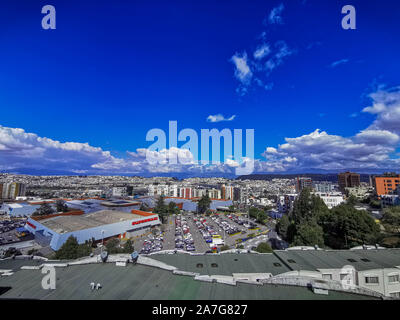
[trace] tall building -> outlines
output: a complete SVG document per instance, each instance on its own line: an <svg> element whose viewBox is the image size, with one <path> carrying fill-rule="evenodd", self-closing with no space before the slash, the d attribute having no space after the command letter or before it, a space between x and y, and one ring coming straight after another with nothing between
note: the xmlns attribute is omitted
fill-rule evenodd
<svg viewBox="0 0 400 320"><path fill-rule="evenodd" d="M0 191L1 189L0 197L3 199L14 199L19 196L25 196L26 192L26 185L21 183L15 182L10 182L12 183L7 183L1 184Z"/></svg>
<svg viewBox="0 0 400 320"><path fill-rule="evenodd" d="M314 188L316 192L327 193L328 193L332 192L334 188L333 187L332 183L328 182L317 182L319 183L314 183Z"/></svg>
<svg viewBox="0 0 400 320"><path fill-rule="evenodd" d="M338 178L339 190L343 192L345 191L345 188L349 188L356 187L360 186L360 175L356 173L349 172L345 172L343 173L339 173Z"/></svg>
<svg viewBox="0 0 400 320"><path fill-rule="evenodd" d="M230 186L227 186L223 184L221 187L221 195L223 199L232 200L233 200L234 196L234 187Z"/></svg>
<svg viewBox="0 0 400 320"><path fill-rule="evenodd" d="M374 176L373 179L373 185L375 189L375 191L378 196L392 194L399 190L400 178L400 174L392 173L384 173L383 175L379 176Z"/></svg>
<svg viewBox="0 0 400 320"><path fill-rule="evenodd" d="M296 182L296 192L299 193L305 188L312 188L312 179L308 177L297 177Z"/></svg>
<svg viewBox="0 0 400 320"><path fill-rule="evenodd" d="M192 188L180 188L180 197L188 199L192 198L193 196Z"/></svg>

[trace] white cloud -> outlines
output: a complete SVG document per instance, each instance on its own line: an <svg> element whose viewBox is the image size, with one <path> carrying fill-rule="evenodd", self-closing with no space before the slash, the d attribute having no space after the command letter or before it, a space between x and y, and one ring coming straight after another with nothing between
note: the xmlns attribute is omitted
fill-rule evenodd
<svg viewBox="0 0 400 320"><path fill-rule="evenodd" d="M350 61L347 59L340 59L342 60L335 61L331 63L330 67L334 68L338 66L346 63Z"/></svg>
<svg viewBox="0 0 400 320"><path fill-rule="evenodd" d="M232 56L231 61L235 66L235 76L243 85L247 85L249 84L251 80L253 75L252 71L251 71L247 61L247 53L245 52L241 54L236 53L236 54Z"/></svg>
<svg viewBox="0 0 400 320"><path fill-rule="evenodd" d="M284 9L284 6L282 2L279 6L272 9L268 17L268 23L273 24L283 24L283 20L281 16L282 13Z"/></svg>
<svg viewBox="0 0 400 320"><path fill-rule="evenodd" d="M231 117L227 118L225 118L222 114L218 114L216 115L209 115L207 118L207 122L212 122L212 123L224 121L233 121L235 119L236 115L232 115Z"/></svg>
<svg viewBox="0 0 400 320"><path fill-rule="evenodd" d="M363 111L374 115L377 117L374 121L369 128L372 129L387 130L395 133L400 134L400 86L392 88L386 89L381 86L377 91L370 94L369 96L372 101L372 105L363 109Z"/></svg>
<svg viewBox="0 0 400 320"><path fill-rule="evenodd" d="M255 51L254 50L253 56L256 60L260 60L267 56L271 51L270 47L268 44L264 43L260 45L259 45Z"/></svg>

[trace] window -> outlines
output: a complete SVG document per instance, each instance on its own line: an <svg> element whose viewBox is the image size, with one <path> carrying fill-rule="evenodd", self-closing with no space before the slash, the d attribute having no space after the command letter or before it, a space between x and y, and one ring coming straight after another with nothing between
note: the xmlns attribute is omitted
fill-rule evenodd
<svg viewBox="0 0 400 320"><path fill-rule="evenodd" d="M322 277L323 279L332 280L332 274L322 274Z"/></svg>
<svg viewBox="0 0 400 320"><path fill-rule="evenodd" d="M368 284L378 284L379 282L379 278L376 276L368 276L370 277L365 277L365 283Z"/></svg>
<svg viewBox="0 0 400 320"><path fill-rule="evenodd" d="M389 296L396 298L400 298L400 292L393 292L389 294L391 295Z"/></svg>
<svg viewBox="0 0 400 320"><path fill-rule="evenodd" d="M371 261L365 258L360 259L364 262L369 262Z"/></svg>
<svg viewBox="0 0 400 320"><path fill-rule="evenodd" d="M348 261L353 263L358 262L354 259L350 258L351 259L347 259Z"/></svg>
<svg viewBox="0 0 400 320"><path fill-rule="evenodd" d="M400 282L400 275L398 274L394 275L392 275L388 276L389 282L390 283Z"/></svg>
<svg viewBox="0 0 400 320"><path fill-rule="evenodd" d="M291 263L295 263L297 262L292 259L288 259L288 262Z"/></svg>
<svg viewBox="0 0 400 320"><path fill-rule="evenodd" d="M276 262L272 264L276 267L281 267L281 264Z"/></svg>
<svg viewBox="0 0 400 320"><path fill-rule="evenodd" d="M343 273L345 274L340 274L340 280L347 280L347 277L350 275L347 273Z"/></svg>
<svg viewBox="0 0 400 320"><path fill-rule="evenodd" d="M211 263L211 267L215 267L214 268L218 267L218 264L214 263Z"/></svg>
<svg viewBox="0 0 400 320"><path fill-rule="evenodd" d="M199 263L195 266L198 268L203 268L203 264L201 263Z"/></svg>

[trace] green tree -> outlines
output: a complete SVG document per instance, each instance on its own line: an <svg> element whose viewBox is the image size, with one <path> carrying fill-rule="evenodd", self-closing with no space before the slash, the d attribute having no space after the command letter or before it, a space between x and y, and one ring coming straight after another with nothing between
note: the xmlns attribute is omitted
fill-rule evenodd
<svg viewBox="0 0 400 320"><path fill-rule="evenodd" d="M220 251L224 251L232 249L229 247L230 246L224 245L220 248Z"/></svg>
<svg viewBox="0 0 400 320"><path fill-rule="evenodd" d="M168 203L168 212L170 215L174 214L178 214L180 213L180 209L177 207L176 203L171 201L171 202Z"/></svg>
<svg viewBox="0 0 400 320"><path fill-rule="evenodd" d="M89 243L84 243L86 244L79 245L77 240L74 236L70 236L67 240L60 248L60 249L56 251L55 255L55 259L63 260L66 259L75 259L80 257L89 255L91 251L91 249Z"/></svg>
<svg viewBox="0 0 400 320"><path fill-rule="evenodd" d="M355 206L356 205L358 200L357 199L354 195L351 195L347 200L347 204L351 206Z"/></svg>
<svg viewBox="0 0 400 320"><path fill-rule="evenodd" d="M106 244L106 249L109 254L112 254L121 253L122 250L119 247L120 242L119 239L114 238L109 240L108 240Z"/></svg>
<svg viewBox="0 0 400 320"><path fill-rule="evenodd" d="M305 220L307 220L315 218L319 215L325 213L329 211L328 207L326 205L320 197L314 194L311 194L311 190L308 188L304 188L294 202L293 209L291 214L294 222L296 226L301 224Z"/></svg>
<svg viewBox="0 0 400 320"><path fill-rule="evenodd" d="M287 240L288 236L288 230L291 223L287 215L284 215L278 222L276 225L276 232L285 240Z"/></svg>
<svg viewBox="0 0 400 320"><path fill-rule="evenodd" d="M47 203L43 203L32 215L33 216L40 216L53 214L55 212L53 208Z"/></svg>
<svg viewBox="0 0 400 320"><path fill-rule="evenodd" d="M164 198L163 196L160 196L157 201L156 204L155 209L154 207L153 213L158 213L162 222L162 223L166 223L168 214L168 208L165 203Z"/></svg>
<svg viewBox="0 0 400 320"><path fill-rule="evenodd" d="M125 243L123 249L124 253L133 253L134 251L134 247L132 242L129 238Z"/></svg>
<svg viewBox="0 0 400 320"><path fill-rule="evenodd" d="M324 214L319 217L319 223L323 228L324 232L325 244L330 247L336 249L344 249L363 244L375 244L378 238L380 230L373 217L365 210L356 210L353 206L346 204L342 204L331 209L330 212Z"/></svg>
<svg viewBox="0 0 400 320"><path fill-rule="evenodd" d="M200 200L198 202L198 206L197 206L199 215L200 214L203 214L207 212L210 208L211 202L212 202L207 193L206 195L202 196Z"/></svg>
<svg viewBox="0 0 400 320"><path fill-rule="evenodd" d="M273 250L269 244L265 242L261 243L260 243L255 250L256 251L260 253L272 253L273 251Z"/></svg>
<svg viewBox="0 0 400 320"><path fill-rule="evenodd" d="M384 209L382 219L382 223L384 223L394 227L400 227L400 206L394 206L396 207L386 208Z"/></svg>
<svg viewBox="0 0 400 320"><path fill-rule="evenodd" d="M60 199L56 201L56 211L59 212L66 212L68 211L68 207L65 202L64 200Z"/></svg>
<svg viewBox="0 0 400 320"><path fill-rule="evenodd" d="M321 247L324 246L323 229L313 220L303 221L296 229L296 233L292 244L295 246L312 246L317 245Z"/></svg>

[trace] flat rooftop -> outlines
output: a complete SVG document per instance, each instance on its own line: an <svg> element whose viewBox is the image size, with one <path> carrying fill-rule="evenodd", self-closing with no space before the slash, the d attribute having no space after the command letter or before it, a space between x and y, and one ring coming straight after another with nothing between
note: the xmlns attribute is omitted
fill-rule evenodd
<svg viewBox="0 0 400 320"><path fill-rule="evenodd" d="M120 207L135 206L140 205L140 202L136 201L126 200L110 200L101 202L102 207L103 206L110 207Z"/></svg>
<svg viewBox="0 0 400 320"><path fill-rule="evenodd" d="M359 249L361 250L291 250L283 251L275 250L274 253L278 257L292 270L312 270L323 269L340 268L347 265L352 265L359 271L383 268L392 268L396 266L400 266L400 249L373 249L365 250Z"/></svg>
<svg viewBox="0 0 400 320"><path fill-rule="evenodd" d="M82 215L60 216L54 217L39 221L43 225L48 228L56 232L61 234L96 227L108 224L116 223L118 222L145 218L139 215L125 212L110 210L102 210Z"/></svg>
<svg viewBox="0 0 400 320"><path fill-rule="evenodd" d="M112 263L105 263L101 264L94 264L70 266L63 268L57 268L57 284L55 290L43 290L41 283L43 276L40 270L18 270L13 275L6 277L0 277L0 287L11 287L11 289L2 294L0 298L66 300L70 299L79 300L99 300L103 299L120 300L181 300L263 300L270 299L277 300L282 299L321 300L376 299L371 297L342 292L338 292L330 290L328 295L321 295L315 294L309 289L305 287L290 286L271 284L259 285L239 283L235 286L194 280L193 277L176 275L169 271L147 266L129 264L125 267L119 267ZM102 285L102 289L92 291L89 284L93 281ZM183 256L179 255L174 257L178 260ZM11 260L10 265L17 260Z"/></svg>

